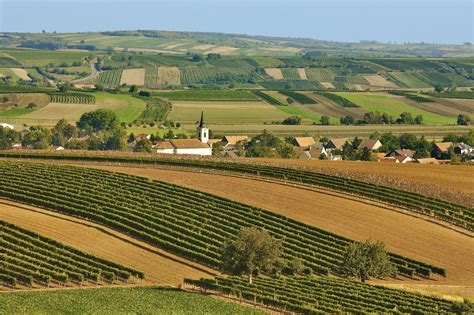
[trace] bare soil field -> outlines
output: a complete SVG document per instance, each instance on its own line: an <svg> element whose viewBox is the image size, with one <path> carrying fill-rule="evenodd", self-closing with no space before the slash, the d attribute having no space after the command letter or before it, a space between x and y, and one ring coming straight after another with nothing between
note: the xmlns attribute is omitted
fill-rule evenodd
<svg viewBox="0 0 474 315"><path fill-rule="evenodd" d="M415 192L443 199L473 207L474 205L474 177L469 175L474 171L474 167L469 165L424 165L415 163L407 164L390 164L373 162L351 161L329 161L313 160L309 161L282 159L242 159L251 163L259 163L312 170L332 175L346 177L363 181Z"/></svg>
<svg viewBox="0 0 474 315"><path fill-rule="evenodd" d="M231 54L235 51L239 49L239 48L232 47L226 46L217 46L205 52L207 54L212 53L226 55Z"/></svg>
<svg viewBox="0 0 474 315"><path fill-rule="evenodd" d="M180 70L176 67L158 67L157 74L157 84L160 85L178 85L181 83L180 76Z"/></svg>
<svg viewBox="0 0 474 315"><path fill-rule="evenodd" d="M121 77L120 84L135 85L143 86L145 81L145 71L144 67L139 69L124 69Z"/></svg>
<svg viewBox="0 0 474 315"><path fill-rule="evenodd" d="M19 68L10 68L11 71L17 76L21 79L24 80L30 81L31 79L28 75L27 71L25 69Z"/></svg>
<svg viewBox="0 0 474 315"><path fill-rule="evenodd" d="M271 77L276 80L282 80L284 78L280 68L265 68L265 72Z"/></svg>
<svg viewBox="0 0 474 315"><path fill-rule="evenodd" d="M460 100L448 99L432 98L435 102L431 103L417 102L406 98L401 96L392 96L396 99L418 109L437 114L450 117L456 117L460 114L470 115L474 114L474 100Z"/></svg>
<svg viewBox="0 0 474 315"><path fill-rule="evenodd" d="M119 166L99 164L92 165L87 162L87 167L91 167L120 172L161 180L200 190L276 212L349 238L360 240L382 240L392 252L447 268L448 277L434 280L400 280L395 283L405 284L457 285L465 286L474 284L474 250L474 238L468 236L428 221L399 212L383 208L374 203L365 203L353 198L346 198L324 192L318 192L288 185L220 174L216 174L150 167Z"/></svg>
<svg viewBox="0 0 474 315"><path fill-rule="evenodd" d="M298 68L297 71L300 78L300 79L305 80L307 80L308 79L306 73L305 69L303 68Z"/></svg>
<svg viewBox="0 0 474 315"><path fill-rule="evenodd" d="M183 278L192 278L209 277L209 273L217 273L211 269L193 263L132 238L126 235L93 223L68 216L6 200L0 198L0 219L36 232L91 254L125 265L132 267L145 273L145 279L139 283L148 284L159 284L177 286L182 283Z"/></svg>
<svg viewBox="0 0 474 315"><path fill-rule="evenodd" d="M369 82L371 86L385 87L392 88L397 88L398 86L394 83L390 81L389 81L382 76L380 75L369 75L363 77Z"/></svg>

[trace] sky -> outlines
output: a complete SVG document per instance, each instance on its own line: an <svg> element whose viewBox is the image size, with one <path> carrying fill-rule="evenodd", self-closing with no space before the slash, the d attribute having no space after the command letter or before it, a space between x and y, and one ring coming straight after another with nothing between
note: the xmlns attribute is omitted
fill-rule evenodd
<svg viewBox="0 0 474 315"><path fill-rule="evenodd" d="M165 0L140 0L134 1L112 0L35 0L0 0L0 32L40 32L41 30L63 32L77 32L142 29L235 33L242 34L309 38L334 41L355 42L362 40L374 40L386 43L391 42L417 42L455 44L474 41L474 0L292 0L283 1L267 0Z"/></svg>

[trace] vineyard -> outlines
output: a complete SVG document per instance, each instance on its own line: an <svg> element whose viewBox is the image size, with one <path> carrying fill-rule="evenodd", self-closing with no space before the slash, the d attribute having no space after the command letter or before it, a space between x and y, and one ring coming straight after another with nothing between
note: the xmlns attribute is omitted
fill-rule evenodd
<svg viewBox="0 0 474 315"><path fill-rule="evenodd" d="M272 105L283 105L283 103L274 97L268 94L258 90L253 90L252 93L256 96L262 99Z"/></svg>
<svg viewBox="0 0 474 315"><path fill-rule="evenodd" d="M298 92L283 90L285 91L278 91L281 93L289 97L295 101L299 103L304 105L317 104L317 102L313 99L301 93L298 93Z"/></svg>
<svg viewBox="0 0 474 315"><path fill-rule="evenodd" d="M230 162L221 162L205 160L153 157L132 157L124 155L96 154L58 154L27 152L2 152L0 156L18 158L60 159L101 161L127 163L138 163L187 167L222 170L268 177L323 187L352 194L386 203L395 206L404 208L414 212L423 214L470 230L474 230L474 209L424 195L379 185L364 182L357 180L310 171L279 167Z"/></svg>
<svg viewBox="0 0 474 315"><path fill-rule="evenodd" d="M327 92L315 92L315 93L324 97L330 100L343 107L352 108L359 108L360 106L345 98L335 94Z"/></svg>
<svg viewBox="0 0 474 315"><path fill-rule="evenodd" d="M410 93L402 91L394 90L393 91L389 91L387 92L394 95L403 96L408 99L412 100L416 102L423 103L429 103L434 102L433 100L420 95Z"/></svg>
<svg viewBox="0 0 474 315"><path fill-rule="evenodd" d="M100 72L98 80L100 84L102 84L106 86L116 86L120 85L120 83L122 75L122 70L108 70L106 71Z"/></svg>
<svg viewBox="0 0 474 315"><path fill-rule="evenodd" d="M300 76L297 70L298 69L292 68L282 68L281 71L283 75L284 78L288 80L300 80Z"/></svg>
<svg viewBox="0 0 474 315"><path fill-rule="evenodd" d="M443 98L463 99L474 99L474 92L464 91L450 91L448 92L441 92L443 93L435 92L428 92L424 94L426 94L434 97Z"/></svg>
<svg viewBox="0 0 474 315"><path fill-rule="evenodd" d="M346 280L323 277L314 279L299 277L280 278L276 279L262 278L256 278L251 285L246 278L233 276L228 278L220 277L213 279L203 279L197 280L185 279L185 285L204 290L215 291L255 303L259 303L271 307L288 310L298 313L309 314L324 314L347 313L355 314L376 313L392 313L397 312L410 314L421 313L448 313L454 310L455 304L449 301L382 287L368 285Z"/></svg>
<svg viewBox="0 0 474 315"><path fill-rule="evenodd" d="M51 92L53 93L48 93L51 98L51 102L55 103L78 104L93 104L97 101L94 95L82 93L74 92Z"/></svg>
<svg viewBox="0 0 474 315"><path fill-rule="evenodd" d="M214 268L220 267L220 248L225 240L236 235L240 228L252 226L266 229L275 237L282 240L284 248L283 259L290 259L300 257L305 265L320 274L334 273L341 262L345 247L353 241L275 213L205 193L158 181L152 181L141 177L92 169L31 163L9 162L0 162L0 172L2 179L0 186L0 196L2 196L96 222L146 241L163 249ZM428 277L433 273L446 276L444 269L390 253L390 258L400 273L410 277L416 275Z"/></svg>
<svg viewBox="0 0 474 315"><path fill-rule="evenodd" d="M53 284L64 286L72 283L81 284L85 281L96 283L100 281L110 283L127 281L132 276L140 278L144 277L143 273L111 262L88 254L32 232L0 220L2 235L0 242L1 249L0 272L0 283L13 287L20 285L31 286L35 285L46 286Z"/></svg>
<svg viewBox="0 0 474 315"><path fill-rule="evenodd" d="M153 95L173 100L192 101L258 101L258 98L248 91L240 90L180 90L182 91L159 92L152 92Z"/></svg>

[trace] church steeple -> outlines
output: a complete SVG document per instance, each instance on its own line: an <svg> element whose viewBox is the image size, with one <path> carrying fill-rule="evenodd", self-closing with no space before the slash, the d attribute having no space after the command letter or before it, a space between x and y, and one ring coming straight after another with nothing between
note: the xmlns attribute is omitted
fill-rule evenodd
<svg viewBox="0 0 474 315"><path fill-rule="evenodd" d="M200 141L207 144L209 140L209 130L206 126L204 121L204 117L203 110L202 110L199 124L197 128L198 133L198 137Z"/></svg>

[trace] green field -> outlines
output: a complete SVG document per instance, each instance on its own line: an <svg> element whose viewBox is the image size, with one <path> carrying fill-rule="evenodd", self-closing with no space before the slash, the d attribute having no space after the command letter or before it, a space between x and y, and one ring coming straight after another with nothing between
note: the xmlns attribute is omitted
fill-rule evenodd
<svg viewBox="0 0 474 315"><path fill-rule="evenodd" d="M0 117L16 117L30 113L34 111L36 109L20 108L11 108L11 109L0 111Z"/></svg>
<svg viewBox="0 0 474 315"><path fill-rule="evenodd" d="M265 105L257 107L249 106L246 108L245 102L238 106L232 105L219 107L207 106L203 102L202 106L192 106L188 107L184 106L174 106L168 117L172 121L191 124L198 121L202 110L204 110L205 120L207 124L227 124L238 125L271 123L273 121L280 121L289 116L287 113L280 111L269 105Z"/></svg>
<svg viewBox="0 0 474 315"><path fill-rule="evenodd" d="M89 52L67 51L61 51L39 50L24 50L16 49L14 50L5 50L0 52L4 52L16 59L26 67L32 67L36 66L43 67L51 63L57 66L62 63L66 63L70 65L73 62L82 62L85 57L89 55Z"/></svg>
<svg viewBox="0 0 474 315"><path fill-rule="evenodd" d="M129 122L134 120L139 117L141 113L145 108L145 102L138 98L132 97L131 95L117 94L98 93L93 95L96 97L96 104L103 108L109 108L118 114L119 118L124 122Z"/></svg>
<svg viewBox="0 0 474 315"><path fill-rule="evenodd" d="M137 287L133 288L122 288L78 289L57 291L0 293L0 314L264 314L256 310L241 306L237 304L215 299L202 295L169 288L157 287Z"/></svg>
<svg viewBox="0 0 474 315"><path fill-rule="evenodd" d="M441 124L439 125L455 124L455 119L448 117L439 115L418 109L399 101L388 95L384 94L358 93L334 93L345 98L365 109L369 111L378 111L381 113L387 113L397 118L402 112L408 112L415 116L418 115L422 115L425 124Z"/></svg>

